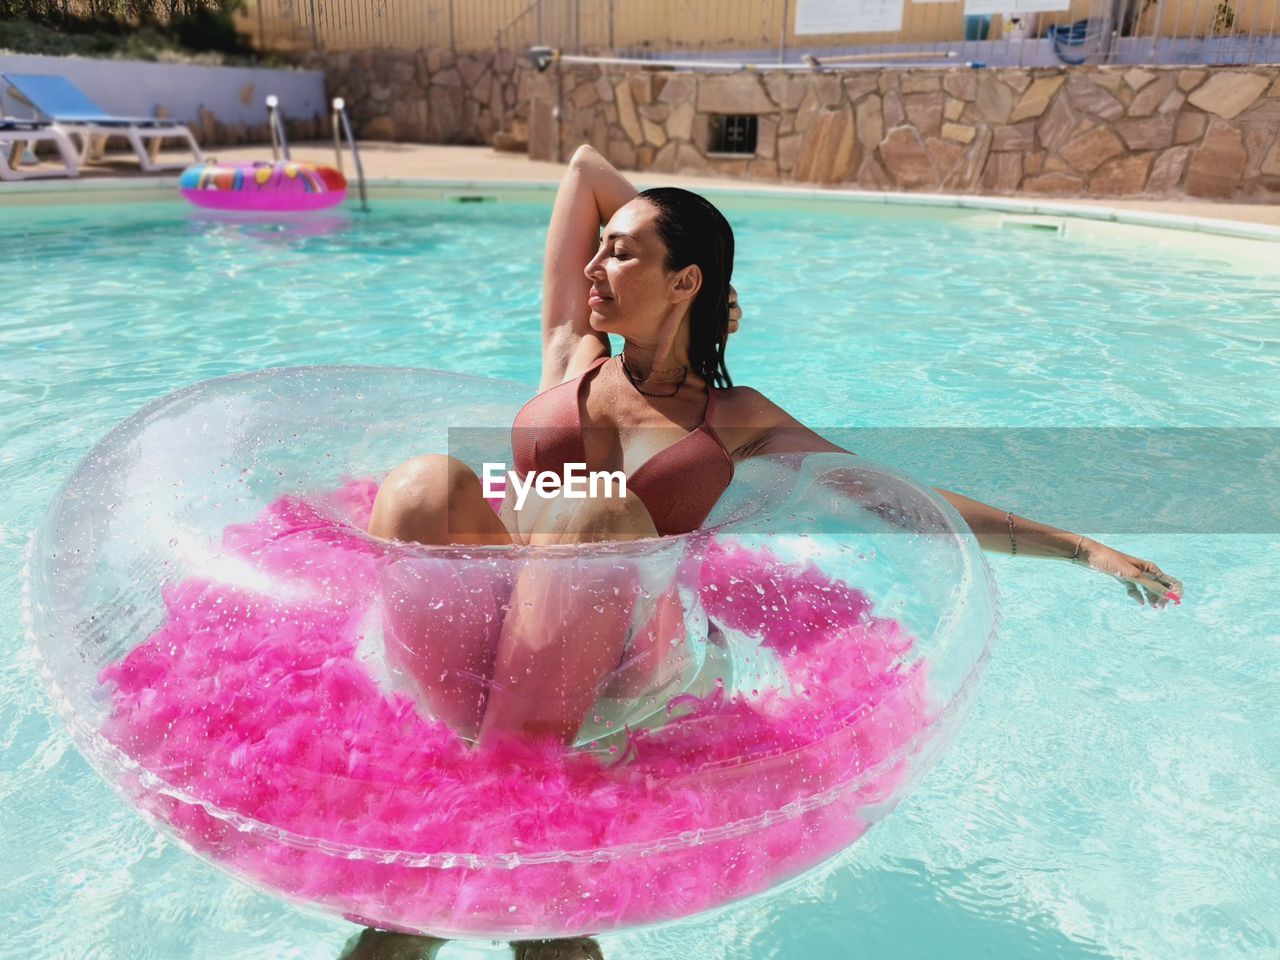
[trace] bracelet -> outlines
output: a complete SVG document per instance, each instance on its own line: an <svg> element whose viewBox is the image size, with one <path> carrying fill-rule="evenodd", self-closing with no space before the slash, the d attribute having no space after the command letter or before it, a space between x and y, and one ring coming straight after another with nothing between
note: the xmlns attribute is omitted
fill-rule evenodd
<svg viewBox="0 0 1280 960"><path fill-rule="evenodd" d="M1079 551L1084 537L1083 533L1079 538L1072 554L1069 560L1074 563L1079 559Z"/></svg>
<svg viewBox="0 0 1280 960"><path fill-rule="evenodd" d="M1011 512L1006 512L1006 520L1010 537L1011 549L1011 554L1015 556L1017 555L1017 551L1016 542L1014 534L1014 524Z"/></svg>

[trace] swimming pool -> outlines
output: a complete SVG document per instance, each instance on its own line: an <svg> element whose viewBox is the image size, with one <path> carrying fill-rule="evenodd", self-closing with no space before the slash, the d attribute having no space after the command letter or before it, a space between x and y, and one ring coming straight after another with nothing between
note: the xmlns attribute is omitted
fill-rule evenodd
<svg viewBox="0 0 1280 960"><path fill-rule="evenodd" d="M1273 720L1280 697L1280 626L1269 585L1280 572L1280 529L1226 461L1198 460L1231 509L1193 510L1207 484L1173 469L1124 487L1077 487L1079 476L1096 474L1099 436L1160 440L1183 428L1215 450L1263 451L1280 418L1280 260L1254 242L1088 224L984 209L850 205L797 192L781 202L730 196L724 203L738 234L738 283L747 317L729 349L730 370L818 429L860 427L855 448L938 484L1065 527L1074 503L1056 488L1081 491L1106 543L1156 561L1187 584L1188 603L1157 613L1134 605L1116 585L1067 565L993 557L1003 596L1004 631L966 726L945 758L895 814L834 865L745 909L605 940L607 957L816 956L1267 957L1280 947L1274 904L1280 894L1280 739ZM351 927L300 912L237 884L162 840L104 786L70 746L44 695L22 635L17 591L24 543L57 485L105 430L148 401L196 379L276 365L359 363L429 366L535 382L537 295L547 192L458 188L386 194L370 216L325 219L308 232L202 218L139 189L129 203L0 207L5 308L0 319L0 470L9 495L0 513L1 744L0 901L14 923L0 956L335 957ZM1048 459L1030 467L1017 457L1028 441Z"/></svg>

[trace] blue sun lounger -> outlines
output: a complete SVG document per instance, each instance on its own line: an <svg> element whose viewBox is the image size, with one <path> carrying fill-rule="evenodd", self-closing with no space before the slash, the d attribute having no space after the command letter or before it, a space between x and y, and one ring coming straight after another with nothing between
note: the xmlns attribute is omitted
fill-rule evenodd
<svg viewBox="0 0 1280 960"><path fill-rule="evenodd" d="M40 177L62 176L77 177L79 162L77 152L72 142L66 133L45 122L0 117L0 180L21 180ZM65 169L21 170L20 166L25 149L32 143L46 140L55 143Z"/></svg>
<svg viewBox="0 0 1280 960"><path fill-rule="evenodd" d="M79 162L83 163L88 156L92 137L124 137L134 150L144 171L153 172L182 168L186 164L162 165L153 162L146 142L168 139L184 139L198 162L204 159L199 147L187 126L174 121L155 118L120 116L107 113L68 78L58 75L22 74L6 74L2 77L15 97L31 106L43 117L48 119L51 128L79 141Z"/></svg>

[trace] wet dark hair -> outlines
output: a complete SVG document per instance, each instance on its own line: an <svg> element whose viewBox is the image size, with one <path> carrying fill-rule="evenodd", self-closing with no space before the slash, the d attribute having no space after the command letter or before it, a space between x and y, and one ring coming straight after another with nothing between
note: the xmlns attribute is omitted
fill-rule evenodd
<svg viewBox="0 0 1280 960"><path fill-rule="evenodd" d="M717 208L702 196L680 188L663 187L646 190L638 194L657 208L656 230L668 250L664 265L668 271L680 270L694 263L701 269L702 285L691 308L690 365L710 386L732 387L724 359L729 320L729 293L734 257L734 240L732 228Z"/></svg>

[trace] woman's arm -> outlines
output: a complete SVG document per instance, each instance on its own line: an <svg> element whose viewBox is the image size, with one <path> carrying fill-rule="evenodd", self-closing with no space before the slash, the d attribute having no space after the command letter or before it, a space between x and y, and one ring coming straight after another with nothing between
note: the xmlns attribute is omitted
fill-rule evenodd
<svg viewBox="0 0 1280 960"><path fill-rule="evenodd" d="M1037 522L948 490L934 487L935 491L950 503L970 527L983 550L988 552L1070 560L1107 574L1123 582L1129 595L1140 603L1162 608L1171 600L1181 603L1183 588L1180 581L1163 573L1156 564L1115 550L1087 537ZM754 435L738 449L739 457L787 453L836 452L852 453L822 437L751 388L734 388L740 408Z"/></svg>
<svg viewBox="0 0 1280 960"><path fill-rule="evenodd" d="M591 329L587 302L590 284L583 272L599 246L600 228L622 206L636 195L636 189L593 148L584 144L576 150L558 190L546 240L543 282L542 325L542 370L540 391L556 385L577 372L569 365L584 366L609 350L608 337ZM585 339L593 341L592 348L578 352Z"/></svg>

